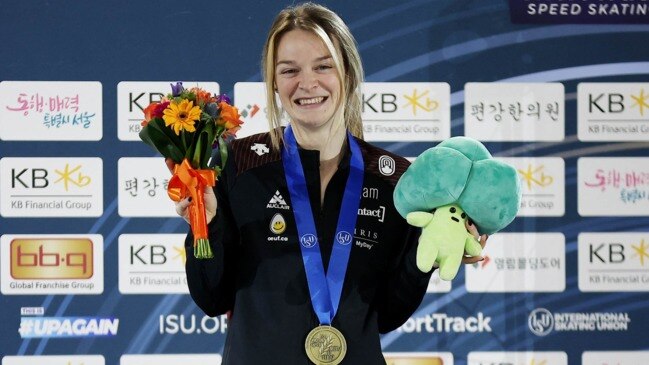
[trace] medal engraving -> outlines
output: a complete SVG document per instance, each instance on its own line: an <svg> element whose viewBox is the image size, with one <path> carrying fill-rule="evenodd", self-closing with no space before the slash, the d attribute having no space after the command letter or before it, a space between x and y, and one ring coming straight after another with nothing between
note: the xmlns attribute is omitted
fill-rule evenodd
<svg viewBox="0 0 649 365"><path fill-rule="evenodd" d="M313 329L307 336L305 343L305 349L308 357L315 365L337 365L342 361L346 353L346 342L341 332L330 326L320 326Z"/></svg>

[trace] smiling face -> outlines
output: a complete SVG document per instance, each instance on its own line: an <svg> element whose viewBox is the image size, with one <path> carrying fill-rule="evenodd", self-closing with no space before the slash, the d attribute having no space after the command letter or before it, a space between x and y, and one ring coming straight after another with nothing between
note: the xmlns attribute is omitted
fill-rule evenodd
<svg viewBox="0 0 649 365"><path fill-rule="evenodd" d="M317 35L307 31L297 29L288 32L283 35L278 45L275 67L275 84L283 107L290 117L292 122L309 129L318 128L329 125L333 121L333 117L340 98L340 90L341 86L332 56L323 42Z"/></svg>
<svg viewBox="0 0 649 365"><path fill-rule="evenodd" d="M438 216L438 221L444 221L454 223L462 223L462 226L464 226L464 222L468 219L468 217L461 207L456 205L452 204L436 208L432 211L437 218Z"/></svg>
<svg viewBox="0 0 649 365"><path fill-rule="evenodd" d="M284 222L280 221L276 221L278 222L274 222L273 226L273 230L278 232L282 232L285 229Z"/></svg>
<svg viewBox="0 0 649 365"><path fill-rule="evenodd" d="M286 224L284 219L282 215L278 213L276 214L275 214L271 220L269 229L275 234L283 234L286 229Z"/></svg>

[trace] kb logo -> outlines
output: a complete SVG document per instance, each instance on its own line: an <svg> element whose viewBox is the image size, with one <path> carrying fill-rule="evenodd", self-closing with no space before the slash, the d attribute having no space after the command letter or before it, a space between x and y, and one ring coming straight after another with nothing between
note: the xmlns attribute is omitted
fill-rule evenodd
<svg viewBox="0 0 649 365"><path fill-rule="evenodd" d="M43 189L49 186L48 170L43 168L27 168L19 169L11 168L11 188L21 187L27 189ZM72 166L66 162L64 169L53 169L58 177L54 182L55 184L59 183L63 184L64 190L69 191L70 185L81 188L91 184L91 178L81 171L82 165Z"/></svg>
<svg viewBox="0 0 649 365"><path fill-rule="evenodd" d="M317 243L317 238L315 235L311 234L306 234L301 237L300 241L302 245L306 248L310 248L316 245Z"/></svg>
<svg viewBox="0 0 649 365"><path fill-rule="evenodd" d="M143 111L146 106L154 102L160 102L164 98L164 94L159 92L141 92L137 93L129 92L129 97L128 110L130 113L134 112L139 112Z"/></svg>
<svg viewBox="0 0 649 365"><path fill-rule="evenodd" d="M616 114L623 113L628 108L637 108L640 115L644 117L645 108L649 110L649 94L645 94L645 90L641 89L639 92L626 95L618 92L602 93L596 95L590 94L588 96L588 113L607 113ZM628 99L624 97L628 95Z"/></svg>
<svg viewBox="0 0 649 365"><path fill-rule="evenodd" d="M337 233L336 238L338 243L342 245L347 245L351 243L352 241L352 236L349 232L343 231L341 231Z"/></svg>
<svg viewBox="0 0 649 365"><path fill-rule="evenodd" d="M48 170L41 168L31 168L33 169L26 168L19 170L12 168L11 171L11 187L14 188L21 186L28 189L30 188L37 189L41 188L45 188L49 185L48 176Z"/></svg>
<svg viewBox="0 0 649 365"><path fill-rule="evenodd" d="M143 265L164 265L167 261L166 251L166 247L162 245L146 245L142 245L138 247L132 245L130 248L130 264L133 265L137 263ZM148 250L146 250L147 246L148 246Z"/></svg>
<svg viewBox="0 0 649 365"><path fill-rule="evenodd" d="M389 93L373 93L368 96L364 92L362 98L362 111L366 112L365 107L369 108L372 112L377 113L393 113L397 111L398 107L396 103L397 97L395 94Z"/></svg>

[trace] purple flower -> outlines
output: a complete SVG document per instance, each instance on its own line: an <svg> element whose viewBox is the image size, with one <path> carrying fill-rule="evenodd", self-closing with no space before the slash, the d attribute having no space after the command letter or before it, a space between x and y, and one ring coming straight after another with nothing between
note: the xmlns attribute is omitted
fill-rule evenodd
<svg viewBox="0 0 649 365"><path fill-rule="evenodd" d="M216 97L217 103L224 102L231 105L231 100L226 94L222 94Z"/></svg>
<svg viewBox="0 0 649 365"><path fill-rule="evenodd" d="M184 90L184 86L183 88L182 82L177 82L176 85L170 84L172 89L172 96L176 97L179 96Z"/></svg>
<svg viewBox="0 0 649 365"><path fill-rule="evenodd" d="M204 111L208 114L213 117L216 117L218 114L219 108L218 110L218 105L215 103L210 103L206 105L205 106Z"/></svg>

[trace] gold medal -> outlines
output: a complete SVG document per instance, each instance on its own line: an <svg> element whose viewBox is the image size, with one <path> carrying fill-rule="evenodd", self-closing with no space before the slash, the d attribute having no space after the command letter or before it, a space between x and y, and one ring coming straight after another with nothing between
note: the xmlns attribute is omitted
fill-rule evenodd
<svg viewBox="0 0 649 365"><path fill-rule="evenodd" d="M325 325L321 325L310 331L306 338L305 345L305 349L308 357L315 365L337 365L342 361L346 353L346 342L344 337L340 331L331 326Z"/></svg>

